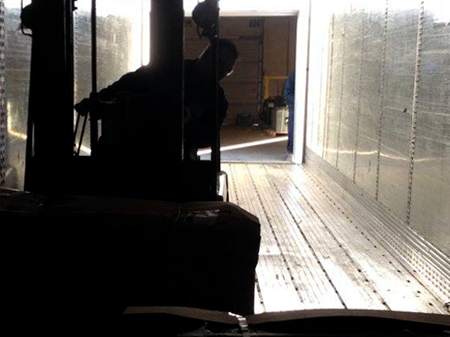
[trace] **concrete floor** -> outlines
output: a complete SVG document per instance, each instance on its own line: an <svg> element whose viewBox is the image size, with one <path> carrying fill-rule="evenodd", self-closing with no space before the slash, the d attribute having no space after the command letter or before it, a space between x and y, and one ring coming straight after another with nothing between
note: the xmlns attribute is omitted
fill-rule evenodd
<svg viewBox="0 0 450 337"><path fill-rule="evenodd" d="M275 135L259 127L244 127L229 125L223 127L221 131L221 158L223 162L261 162L265 163L278 162L287 162L289 159L286 151L287 139L286 135ZM202 160L208 160L210 155L208 150L199 151Z"/></svg>

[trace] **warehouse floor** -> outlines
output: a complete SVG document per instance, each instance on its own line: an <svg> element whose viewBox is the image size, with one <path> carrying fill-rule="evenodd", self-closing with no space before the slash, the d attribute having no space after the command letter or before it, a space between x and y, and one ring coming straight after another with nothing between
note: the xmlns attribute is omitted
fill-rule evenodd
<svg viewBox="0 0 450 337"><path fill-rule="evenodd" d="M336 308L389 310L428 313L447 313L445 307L396 256L379 242L368 224L373 221L361 205L344 190L331 181L318 180L308 168L290 164L223 163L222 169L228 173L231 201L258 216L261 223L262 238L259 261L257 268L256 301L256 313L306 309Z"/></svg>
<svg viewBox="0 0 450 337"><path fill-rule="evenodd" d="M275 135L268 132L260 127L243 127L231 125L222 127L221 134L222 162L280 162L291 161L287 154L286 149L287 139L286 135ZM210 158L210 151L205 150L198 151L202 159L206 160Z"/></svg>

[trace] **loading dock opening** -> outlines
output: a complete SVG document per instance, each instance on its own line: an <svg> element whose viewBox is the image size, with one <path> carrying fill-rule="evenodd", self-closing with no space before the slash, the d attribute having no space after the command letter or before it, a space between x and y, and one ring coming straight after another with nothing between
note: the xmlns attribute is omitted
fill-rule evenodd
<svg viewBox="0 0 450 337"><path fill-rule="evenodd" d="M223 88L229 104L227 115L221 131L222 157L222 162L239 161L276 161L283 162L287 156L286 146L287 114L280 115L278 123L284 126L284 130L276 131L277 120L276 115L271 118L276 109L287 112L287 108L272 107L274 100L284 102L283 94L284 84L290 71L294 71L295 61L295 45L297 16L257 16L247 17L242 12L240 16L225 16L221 18L220 23L221 36L231 40L235 43L239 52L239 59L232 74L220 82ZM185 58L189 59L196 58L207 45L207 40L199 38L195 25L190 17L185 22ZM201 150L200 154L206 159L210 150Z"/></svg>

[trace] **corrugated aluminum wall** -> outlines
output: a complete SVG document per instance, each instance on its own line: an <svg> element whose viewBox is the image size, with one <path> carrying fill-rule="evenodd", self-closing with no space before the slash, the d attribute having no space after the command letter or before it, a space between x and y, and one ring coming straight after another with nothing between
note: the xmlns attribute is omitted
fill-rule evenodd
<svg viewBox="0 0 450 337"><path fill-rule="evenodd" d="M27 120L31 54L31 38L22 34L20 27L20 2L9 0L1 0L0 31L0 44L3 43L0 49L0 155L1 167L0 183L11 188L23 189L26 152ZM142 21L149 21L149 17L140 13L145 3L147 9L149 0L98 0L98 69L99 73L98 86L101 89L117 80L127 72L135 70L140 64L141 56L144 52L140 49L143 33ZM77 5L78 9L75 13L75 102L89 96L92 88L91 81L91 33L90 12L91 0L78 0ZM90 144L89 139L89 128L87 128L83 143L85 147L81 154L88 154ZM45 99L51 100L52 95L50 91Z"/></svg>
<svg viewBox="0 0 450 337"><path fill-rule="evenodd" d="M6 162L6 128L7 122L6 117L6 110L4 94L4 89L5 77L4 73L5 65L5 57L4 53L5 47L5 16L4 5L3 0L0 0L0 186L5 185L5 178L6 172L5 168Z"/></svg>
<svg viewBox="0 0 450 337"><path fill-rule="evenodd" d="M450 255L450 157L450 2L443 0L375 0L371 1L352 0L339 2L327 12L313 1L312 20L312 40L311 77L314 85L310 85L307 143L308 148L326 161L377 200L388 210L448 255ZM320 69L319 64L326 64L326 74Z"/></svg>
<svg viewBox="0 0 450 337"><path fill-rule="evenodd" d="M4 113L6 110L6 129L2 130L6 141L5 182L6 187L22 189L24 185L24 176L26 152L27 117L28 109L29 77L31 57L31 38L23 34L20 29L20 4L16 1L4 0L5 10L5 47L1 49L4 51L5 78L4 87Z"/></svg>
<svg viewBox="0 0 450 337"><path fill-rule="evenodd" d="M135 70L142 65L145 53L143 49L147 44L143 43L144 36L148 39L149 32L143 32L149 23L149 6L150 0L97 0L97 68L98 76L97 85L99 91L116 81L125 74ZM74 14L74 22L75 78L75 101L78 102L89 96L92 90L92 78L91 69L92 65L91 54L91 0L77 0L78 9ZM84 135L81 155L89 155L90 143L89 121Z"/></svg>

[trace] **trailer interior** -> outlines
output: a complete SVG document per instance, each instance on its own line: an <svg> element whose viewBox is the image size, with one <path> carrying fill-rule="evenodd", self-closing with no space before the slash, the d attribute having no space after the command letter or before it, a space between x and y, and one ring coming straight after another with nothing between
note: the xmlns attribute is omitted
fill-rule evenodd
<svg viewBox="0 0 450 337"><path fill-rule="evenodd" d="M59 337L72 334L181 336L450 336L450 21L450 6L448 0L280 0L276 1L192 0L0 0L0 227L5 325L19 335L41 332ZM208 44L215 54L211 84L214 109L210 130L212 146L200 149L196 160L185 159L185 59L195 59ZM159 70L163 79L146 95L126 96L123 102L100 102L97 93L126 74L144 66ZM284 82L295 71L294 153L290 157L286 152L288 109L283 100ZM219 84L219 37L233 41L240 54L233 73ZM218 117L219 85L224 88L229 103L227 116L221 129ZM74 109L75 104L88 97L97 103L85 117ZM108 140L115 146L105 150Z"/></svg>

